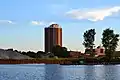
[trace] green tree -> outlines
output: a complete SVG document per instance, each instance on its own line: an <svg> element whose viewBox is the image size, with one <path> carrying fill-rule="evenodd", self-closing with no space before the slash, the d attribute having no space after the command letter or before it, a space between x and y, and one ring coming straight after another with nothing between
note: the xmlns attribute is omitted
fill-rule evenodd
<svg viewBox="0 0 120 80"><path fill-rule="evenodd" d="M41 58L41 55L46 53L43 53L45 52L39 51L36 53L36 58Z"/></svg>
<svg viewBox="0 0 120 80"><path fill-rule="evenodd" d="M96 35L95 29L89 29L91 30L87 30L84 34L83 36L84 38L83 45L84 45L86 49L85 53L89 53L92 54L93 52L93 48L95 44L94 45L95 37L95 33ZM89 48L89 49L88 50L88 48Z"/></svg>
<svg viewBox="0 0 120 80"><path fill-rule="evenodd" d="M31 51L28 51L27 54L29 57L36 58L36 53Z"/></svg>
<svg viewBox="0 0 120 80"><path fill-rule="evenodd" d="M112 56L116 49L118 44L119 38L118 39L119 35L120 34L115 34L114 31L109 28L108 28L104 30L102 35L103 37L102 38L102 42L104 49L105 47L105 52L106 56L109 60L113 57Z"/></svg>
<svg viewBox="0 0 120 80"><path fill-rule="evenodd" d="M60 52L61 46L57 45L52 48L52 54L53 52L55 56L60 56Z"/></svg>
<svg viewBox="0 0 120 80"><path fill-rule="evenodd" d="M62 57L68 57L69 56L69 52L68 52L66 47L62 47L58 45L57 45L53 47L52 52L55 56Z"/></svg>

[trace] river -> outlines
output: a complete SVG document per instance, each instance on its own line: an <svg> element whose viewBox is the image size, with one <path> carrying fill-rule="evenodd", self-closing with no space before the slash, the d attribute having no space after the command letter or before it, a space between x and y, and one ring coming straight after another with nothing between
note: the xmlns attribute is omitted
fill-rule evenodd
<svg viewBox="0 0 120 80"><path fill-rule="evenodd" d="M39 64L25 64L27 65L23 64L9 65L5 64L7 65L0 65L0 80L120 80L120 65L61 65L49 64L45 65Z"/></svg>

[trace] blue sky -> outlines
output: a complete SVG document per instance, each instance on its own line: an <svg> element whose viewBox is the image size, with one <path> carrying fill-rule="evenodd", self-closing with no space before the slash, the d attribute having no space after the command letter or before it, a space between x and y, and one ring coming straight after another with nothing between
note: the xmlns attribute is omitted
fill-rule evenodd
<svg viewBox="0 0 120 80"><path fill-rule="evenodd" d="M110 28L114 29L116 33L120 33L119 31L120 29L120 1L118 0L0 0L0 48L12 48L24 51L30 50L33 51L44 50L44 27L48 26L52 23L58 23L63 29L63 46L64 46L71 50L75 50L84 51L84 48L82 44L83 40L83 36L82 36L84 32L85 31L91 28L95 28L96 30L96 40L95 42L96 46L101 44L101 38L102 30L107 29L105 28ZM120 50L120 46L119 45L117 50Z"/></svg>

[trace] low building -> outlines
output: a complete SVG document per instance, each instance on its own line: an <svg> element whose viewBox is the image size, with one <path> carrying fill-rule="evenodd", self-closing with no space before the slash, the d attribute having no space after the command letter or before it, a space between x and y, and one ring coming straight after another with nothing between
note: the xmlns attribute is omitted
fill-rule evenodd
<svg viewBox="0 0 120 80"><path fill-rule="evenodd" d="M83 54L81 52L77 51L70 51L69 55L70 53L70 57L74 58L78 58Z"/></svg>
<svg viewBox="0 0 120 80"><path fill-rule="evenodd" d="M105 54L105 50L102 46L98 46L95 50L95 56L104 56Z"/></svg>
<svg viewBox="0 0 120 80"><path fill-rule="evenodd" d="M101 46L96 47L98 48L93 49L93 52L96 57L99 56L104 56L105 54L105 49ZM88 56L90 56L90 53L88 52L92 51L90 49L86 49L85 51L85 55Z"/></svg>

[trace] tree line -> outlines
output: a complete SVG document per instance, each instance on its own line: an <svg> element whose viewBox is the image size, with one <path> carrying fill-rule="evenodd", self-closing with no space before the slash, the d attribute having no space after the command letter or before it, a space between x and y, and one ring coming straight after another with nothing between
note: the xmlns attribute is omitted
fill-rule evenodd
<svg viewBox="0 0 120 80"><path fill-rule="evenodd" d="M109 60L112 59L113 54L115 51L118 45L119 38L119 34L115 34L114 32L115 31L109 28L108 28L104 30L103 31L101 40L102 44L102 45L105 49L106 58ZM54 46L53 46L51 54L50 52L49 54L42 51L38 51L37 53L31 51L25 52L23 52L15 50L17 52L21 54L29 56L33 58L42 58L42 56L50 55L49 56L49 57L53 57L58 56L56 57L66 58L70 57L70 51L68 51L66 47L62 47L58 45ZM92 55L93 57L95 53L94 52L95 42L94 44L95 40L95 37L96 33L95 29L90 29L88 30L87 30L84 32L83 37L84 39L83 44L85 48L85 52L87 55L87 53ZM9 49L7 50L12 50L13 52L13 49Z"/></svg>

